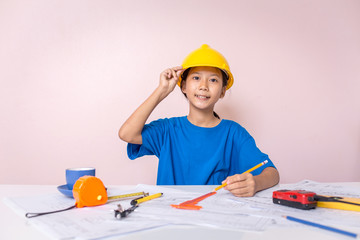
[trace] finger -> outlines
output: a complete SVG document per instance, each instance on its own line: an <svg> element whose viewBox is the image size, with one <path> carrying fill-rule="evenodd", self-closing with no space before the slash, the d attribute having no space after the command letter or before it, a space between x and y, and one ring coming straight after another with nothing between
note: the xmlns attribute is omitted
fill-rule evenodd
<svg viewBox="0 0 360 240"><path fill-rule="evenodd" d="M171 78L177 79L177 75L174 69L171 69L172 78L171 76Z"/></svg>
<svg viewBox="0 0 360 240"><path fill-rule="evenodd" d="M239 174L231 176L227 181L227 187L226 189L230 191L239 188L243 188L248 187L253 188L255 184L253 177L253 175L249 173L245 173L243 174Z"/></svg>
<svg viewBox="0 0 360 240"><path fill-rule="evenodd" d="M184 71L184 69L179 69L181 70L177 70L176 73L177 77L179 78Z"/></svg>
<svg viewBox="0 0 360 240"><path fill-rule="evenodd" d="M255 190L255 186L250 184L251 185L246 184L246 186L231 188L229 191L233 194L237 196L252 196L254 195L256 191Z"/></svg>
<svg viewBox="0 0 360 240"><path fill-rule="evenodd" d="M226 180L228 185L238 182L244 181L246 178L247 177L243 175L245 174L236 174L232 176L229 176Z"/></svg>
<svg viewBox="0 0 360 240"><path fill-rule="evenodd" d="M255 191L253 187L247 185L247 186L231 189L230 192L234 195L240 197L246 197L253 196L255 193Z"/></svg>
<svg viewBox="0 0 360 240"><path fill-rule="evenodd" d="M181 70L184 68L181 66L178 66L171 68L176 71Z"/></svg>
<svg viewBox="0 0 360 240"><path fill-rule="evenodd" d="M168 68L170 69L166 69L165 73L166 71L166 75L165 75L167 79L171 79L172 77L172 69Z"/></svg>
<svg viewBox="0 0 360 240"><path fill-rule="evenodd" d="M165 69L161 74L167 77L169 72L169 69Z"/></svg>
<svg viewBox="0 0 360 240"><path fill-rule="evenodd" d="M234 196L239 197L251 197L255 195L251 192L249 191L244 191L240 192L240 191L238 192L231 192Z"/></svg>
<svg viewBox="0 0 360 240"><path fill-rule="evenodd" d="M245 181L239 181L231 183L230 184L228 183L225 189L229 191L234 191L246 188L247 186Z"/></svg>
<svg viewBox="0 0 360 240"><path fill-rule="evenodd" d="M175 71L175 75L178 79L184 70L182 66L178 66L171 68Z"/></svg>

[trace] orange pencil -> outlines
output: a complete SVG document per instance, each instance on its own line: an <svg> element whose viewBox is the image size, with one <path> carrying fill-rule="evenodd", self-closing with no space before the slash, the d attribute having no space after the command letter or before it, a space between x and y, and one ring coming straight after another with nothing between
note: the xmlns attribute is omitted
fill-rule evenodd
<svg viewBox="0 0 360 240"><path fill-rule="evenodd" d="M268 163L268 160L266 160L248 170L243 173L248 173L253 171L262 166ZM227 184L225 181L225 183L217 187L212 191L215 192L224 187L228 185Z"/></svg>

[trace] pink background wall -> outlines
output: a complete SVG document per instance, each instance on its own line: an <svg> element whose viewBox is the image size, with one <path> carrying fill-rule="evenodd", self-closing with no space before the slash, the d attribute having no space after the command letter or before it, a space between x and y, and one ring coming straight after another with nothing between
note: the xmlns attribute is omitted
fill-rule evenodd
<svg viewBox="0 0 360 240"><path fill-rule="evenodd" d="M268 154L278 167L283 184L304 179L320 181L360 181L360 0L333 0L303 1L291 0L219 1L167 0L149 1L145 0L125 1L40 1L2 0L0 4L0 160L0 184L65 184L65 168L92 166L97 167L97 175L107 184L156 184L157 159L151 156L132 161L128 160L125 143L118 139L117 130L132 112L157 86L160 72L167 67L179 65L188 53L206 43L223 53L228 60L235 78L235 84L215 109L221 117L235 120L244 126L255 138L259 147ZM154 112L149 120L187 114L187 102L177 88Z"/></svg>

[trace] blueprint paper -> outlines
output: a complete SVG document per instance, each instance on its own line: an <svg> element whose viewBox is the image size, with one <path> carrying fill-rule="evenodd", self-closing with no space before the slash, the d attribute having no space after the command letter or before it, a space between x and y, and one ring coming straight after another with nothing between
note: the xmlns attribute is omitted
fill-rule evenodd
<svg viewBox="0 0 360 240"><path fill-rule="evenodd" d="M262 231L272 226L281 227L303 227L296 223L286 220L281 216L288 215L298 217L336 226L345 226L360 227L360 213L330 209L319 208L306 211L278 205L272 203L272 191L279 189L304 189L325 195L339 195L349 197L359 197L359 189L346 188L336 184L326 184L309 181L303 181L298 183L282 185L258 193L252 198L237 198L224 189L220 190L214 195L198 203L203 208L199 210L187 210L171 208L170 204L176 204L199 197L208 192L191 192L165 187L146 185L137 185L133 190L124 192L115 188L108 188L108 196L143 191L152 194L162 192L164 196L143 203L132 213L127 217L119 220L114 217L114 210L120 202L124 208L130 207L130 200L116 201L100 206L92 207L77 208L67 211L28 219L28 221L40 230L55 239L71 238L76 239L96 239L132 233L169 225L192 225L243 231ZM75 204L74 200L58 194L49 194L40 196L8 198L4 202L18 213L25 218L25 212L44 212L66 208Z"/></svg>

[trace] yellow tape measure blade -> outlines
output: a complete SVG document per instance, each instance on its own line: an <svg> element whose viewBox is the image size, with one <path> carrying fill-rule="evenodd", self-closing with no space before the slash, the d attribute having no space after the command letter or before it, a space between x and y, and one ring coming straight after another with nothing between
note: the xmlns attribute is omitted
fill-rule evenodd
<svg viewBox="0 0 360 240"><path fill-rule="evenodd" d="M135 192L137 193L132 193L119 195L113 196L108 197L108 200L112 200L126 198L134 197L139 196L147 196L150 194L143 192Z"/></svg>

